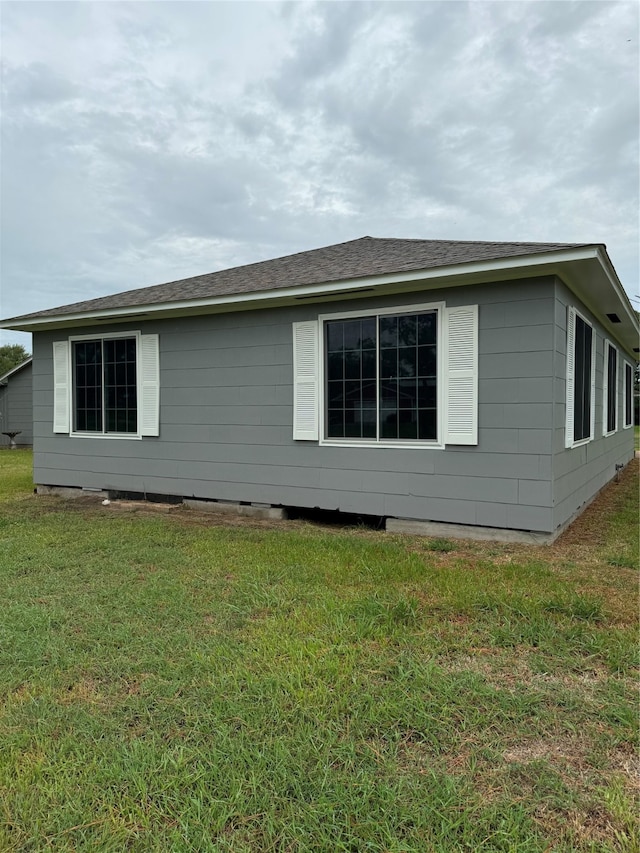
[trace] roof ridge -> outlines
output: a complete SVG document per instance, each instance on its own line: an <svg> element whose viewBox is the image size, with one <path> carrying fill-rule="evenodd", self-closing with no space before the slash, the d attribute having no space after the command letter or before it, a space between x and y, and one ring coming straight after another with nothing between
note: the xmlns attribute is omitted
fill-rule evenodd
<svg viewBox="0 0 640 853"><path fill-rule="evenodd" d="M378 241L387 241L427 243L478 245L496 245L494 246L507 245L540 246L551 246L578 247L596 245L601 245L598 243L586 242L570 243L538 241L514 240L478 240L435 238L406 238L384 237L363 237L362 239L369 239ZM348 242L358 242L356 240Z"/></svg>

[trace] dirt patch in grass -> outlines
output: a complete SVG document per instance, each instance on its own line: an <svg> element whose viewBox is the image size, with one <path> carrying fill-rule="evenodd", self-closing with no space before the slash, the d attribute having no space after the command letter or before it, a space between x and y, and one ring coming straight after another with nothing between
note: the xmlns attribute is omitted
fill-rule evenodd
<svg viewBox="0 0 640 853"><path fill-rule="evenodd" d="M568 764L578 767L583 767L584 752L583 745L576 738L547 738L521 741L504 751L503 760L509 763L526 764L542 760L552 763L559 763Z"/></svg>
<svg viewBox="0 0 640 853"><path fill-rule="evenodd" d="M632 851L632 847L610 847L611 842L619 832L619 828L610 813L603 807L599 807L595 804L583 809L556 810L544 803L535 808L534 819L544 832L552 837L566 839L571 845L571 850L593 849L591 845L595 844L600 845L606 844L605 850L618 849Z"/></svg>

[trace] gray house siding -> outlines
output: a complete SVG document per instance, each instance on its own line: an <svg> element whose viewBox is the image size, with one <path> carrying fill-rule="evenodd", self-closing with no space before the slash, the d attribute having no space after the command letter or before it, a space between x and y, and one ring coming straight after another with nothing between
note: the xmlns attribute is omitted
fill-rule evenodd
<svg viewBox="0 0 640 853"><path fill-rule="evenodd" d="M623 429L623 365L625 358L630 364L635 364L635 356L624 351L596 320L587 307L571 293L561 281L556 281L555 339L554 356L555 385L553 461L554 526L558 527L575 515L595 494L615 476L617 464L627 464L634 456L633 428ZM595 435L592 441L574 448L565 448L565 420L567 309L570 305L576 307L593 325L596 346L595 371ZM618 351L618 378L616 397L618 402L617 431L611 435L603 436L603 375L605 338L614 344Z"/></svg>
<svg viewBox="0 0 640 853"><path fill-rule="evenodd" d="M33 442L33 412L32 389L32 363L8 377L6 386L0 386L0 432L15 430L21 430L20 434L15 439L17 446L30 446ZM0 435L0 446L9 446L9 438L4 435Z"/></svg>
<svg viewBox="0 0 640 853"><path fill-rule="evenodd" d="M160 335L160 437L140 440L74 437L52 433L53 378L52 342L74 334L86 334L87 328L35 334L34 388L38 402L34 412L35 443L34 478L39 484L98 488L337 510L348 512L550 532L554 525L552 478L554 387L555 285L552 277L521 282L424 291L374 299L309 303L287 308L239 312L125 325L102 325L97 334L133 329ZM443 301L449 306L479 304L479 445L466 447L393 449L322 446L315 442L295 442L292 437L292 322L317 318L317 314Z"/></svg>

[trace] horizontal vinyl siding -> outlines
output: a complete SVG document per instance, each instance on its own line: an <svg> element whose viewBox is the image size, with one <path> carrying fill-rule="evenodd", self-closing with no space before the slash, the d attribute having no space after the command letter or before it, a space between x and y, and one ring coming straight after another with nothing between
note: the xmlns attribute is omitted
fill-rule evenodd
<svg viewBox="0 0 640 853"><path fill-rule="evenodd" d="M479 445L432 449L342 448L292 440L292 322L313 319L328 309L321 303L261 311L206 316L100 328L101 335L127 328L160 334L161 405L159 438L133 440L74 438L52 434L51 343L63 333L35 335L37 389L35 475L36 483L112 489L333 509L349 512L539 530L552 529L552 505L550 500L553 396L553 279L538 279L513 285L503 284L331 303L331 310L344 311L445 301L448 306L479 304Z"/></svg>
<svg viewBox="0 0 640 853"><path fill-rule="evenodd" d="M0 388L0 413L2 417L0 421L0 432L15 430L21 430L21 434L15 437L16 444L20 446L30 446L33 442L33 433L32 366L28 365L9 378L6 386ZM0 435L0 446L9 446L9 440L8 436Z"/></svg>
<svg viewBox="0 0 640 853"><path fill-rule="evenodd" d="M629 354L625 354L589 311L561 282L557 281L556 290L554 371L555 375L553 451L553 471L554 527L560 526L573 516L605 485L614 477L616 464L625 464L633 458L634 452L633 430L622 428L623 372L619 368L617 393L618 409L618 427L616 433L603 437L603 376L604 338L609 340L618 348L618 365L622 364L625 359L633 361ZM596 350L595 368L595 440L574 448L565 448L566 340L568 305L575 306L593 325Z"/></svg>

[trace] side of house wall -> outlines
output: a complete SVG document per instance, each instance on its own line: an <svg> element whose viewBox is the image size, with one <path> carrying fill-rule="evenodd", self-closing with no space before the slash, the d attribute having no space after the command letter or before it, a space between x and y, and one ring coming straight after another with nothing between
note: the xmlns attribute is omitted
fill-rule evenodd
<svg viewBox="0 0 640 853"><path fill-rule="evenodd" d="M301 304L292 307L228 313L119 326L100 325L99 335L128 329L160 334L160 438L136 439L71 437L52 433L53 374L52 341L91 331L85 328L35 335L35 481L40 484L101 488L336 510L353 513L543 531L554 529L552 504L554 279L547 278L519 282L424 291L376 298ZM448 306L479 304L479 444L471 447L394 449L326 446L292 439L292 322L315 319L319 314L437 302L445 301Z"/></svg>
<svg viewBox="0 0 640 853"><path fill-rule="evenodd" d="M20 446L30 446L33 442L33 413L32 390L32 363L28 365L11 376L7 381L7 385L0 388L0 433L11 430L21 430L20 435L16 436L15 441ZM0 435L0 446L9 446L9 438L4 435Z"/></svg>
<svg viewBox="0 0 640 853"><path fill-rule="evenodd" d="M558 527L569 520L615 476L617 464L627 464L634 456L634 427L624 429L624 359L634 365L635 358L624 351L614 338L606 331L589 310L560 280L556 281L555 338L555 384L553 462L554 526ZM567 318L567 306L575 306L593 325L596 349L595 364L595 438L586 444L572 448L565 448ZM604 437L603 422L604 404L603 395L604 361L605 339L615 345L618 352L617 415L617 430L612 434Z"/></svg>

